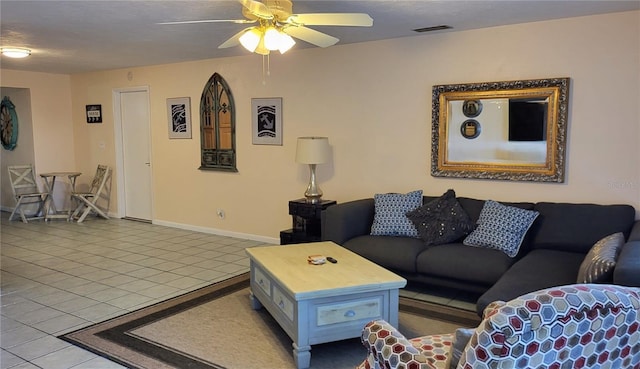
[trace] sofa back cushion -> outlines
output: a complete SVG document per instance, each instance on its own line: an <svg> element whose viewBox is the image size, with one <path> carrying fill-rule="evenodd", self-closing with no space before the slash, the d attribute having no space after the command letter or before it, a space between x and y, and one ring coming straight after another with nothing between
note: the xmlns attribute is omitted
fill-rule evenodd
<svg viewBox="0 0 640 369"><path fill-rule="evenodd" d="M635 209L628 205L608 205L586 204L556 203L542 202L536 204L534 208L539 212L538 218L529 231L531 235L531 248L536 249L553 249L586 254L597 241L607 236L621 231L627 239L634 222L635 216Z"/></svg>
<svg viewBox="0 0 640 369"><path fill-rule="evenodd" d="M486 200L482 200L464 197L457 197L457 199L460 204L467 213L473 222L477 222ZM505 202L496 200L501 204L516 207L527 210L534 210L534 203L526 202Z"/></svg>

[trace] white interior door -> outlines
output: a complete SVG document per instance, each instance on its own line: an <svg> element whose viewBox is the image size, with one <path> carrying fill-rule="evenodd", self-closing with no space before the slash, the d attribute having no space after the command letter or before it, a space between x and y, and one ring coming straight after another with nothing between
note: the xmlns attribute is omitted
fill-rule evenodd
<svg viewBox="0 0 640 369"><path fill-rule="evenodd" d="M120 195L124 197L124 216L144 220L152 220L152 184L151 177L149 99L147 90L141 91L120 91L120 112L122 136L122 170L124 193Z"/></svg>

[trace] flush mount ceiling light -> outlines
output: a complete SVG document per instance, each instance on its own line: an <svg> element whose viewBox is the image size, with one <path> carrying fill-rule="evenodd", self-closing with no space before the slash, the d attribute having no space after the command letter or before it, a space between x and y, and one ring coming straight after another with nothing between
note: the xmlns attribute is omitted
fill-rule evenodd
<svg viewBox="0 0 640 369"><path fill-rule="evenodd" d="M2 55L12 58L25 58L31 55L31 50L23 48L0 48L0 51Z"/></svg>

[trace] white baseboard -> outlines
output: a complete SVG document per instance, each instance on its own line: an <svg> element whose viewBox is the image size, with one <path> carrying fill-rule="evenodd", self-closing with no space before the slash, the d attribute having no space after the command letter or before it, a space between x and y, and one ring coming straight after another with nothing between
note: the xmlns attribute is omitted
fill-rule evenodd
<svg viewBox="0 0 640 369"><path fill-rule="evenodd" d="M276 238L262 236L218 229L191 225L159 220L153 220L152 224L187 230L210 234L212 234L230 237L242 239L257 241L276 245L280 244L280 240Z"/></svg>

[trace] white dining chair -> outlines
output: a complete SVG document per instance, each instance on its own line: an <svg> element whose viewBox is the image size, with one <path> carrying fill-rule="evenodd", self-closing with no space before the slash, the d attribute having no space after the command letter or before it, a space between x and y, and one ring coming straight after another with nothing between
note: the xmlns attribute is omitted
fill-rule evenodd
<svg viewBox="0 0 640 369"><path fill-rule="evenodd" d="M87 192L73 192L71 198L77 204L69 219L74 221L76 218L78 223L83 222L88 215L93 212L97 215L109 220L108 212L110 200L111 182L112 169L105 165L98 165L95 175Z"/></svg>
<svg viewBox="0 0 640 369"><path fill-rule="evenodd" d="M30 220L46 219L45 215L46 213L45 205L49 195L48 192L40 190L36 181L33 165L18 165L8 166L8 171L13 194L16 201L16 205L9 218L10 222L18 212L23 222L26 223ZM24 212L32 211L37 204L37 209L32 215L28 215Z"/></svg>

